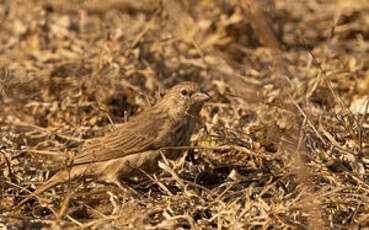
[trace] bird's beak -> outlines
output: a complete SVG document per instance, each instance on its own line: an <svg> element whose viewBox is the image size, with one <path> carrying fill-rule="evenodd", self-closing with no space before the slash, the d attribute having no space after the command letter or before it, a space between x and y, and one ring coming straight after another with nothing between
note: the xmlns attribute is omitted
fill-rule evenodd
<svg viewBox="0 0 369 230"><path fill-rule="evenodd" d="M199 92L192 95L192 97L193 101L198 102L202 102L206 101L210 99L210 96L205 92Z"/></svg>

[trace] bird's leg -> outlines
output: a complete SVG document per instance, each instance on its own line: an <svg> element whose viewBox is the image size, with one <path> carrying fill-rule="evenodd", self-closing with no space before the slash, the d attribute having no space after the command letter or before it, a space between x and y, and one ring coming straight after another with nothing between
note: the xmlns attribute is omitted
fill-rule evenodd
<svg viewBox="0 0 369 230"><path fill-rule="evenodd" d="M104 178L104 180L99 181L104 184L115 184L123 193L128 194L134 197L138 198L140 195L140 193L136 191L136 190L129 186L125 183L121 181L118 177L111 177L107 178Z"/></svg>
<svg viewBox="0 0 369 230"><path fill-rule="evenodd" d="M138 198L140 195L140 193L136 191L136 190L125 183L121 181L117 178L113 181L112 181L114 184L118 186L118 188L119 188L125 193L127 193L136 198Z"/></svg>

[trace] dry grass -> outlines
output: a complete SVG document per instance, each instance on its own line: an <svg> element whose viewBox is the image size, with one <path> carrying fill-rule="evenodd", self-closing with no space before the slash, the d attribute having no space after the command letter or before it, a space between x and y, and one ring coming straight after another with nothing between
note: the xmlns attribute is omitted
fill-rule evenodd
<svg viewBox="0 0 369 230"><path fill-rule="evenodd" d="M20 229L113 229L365 229L369 227L369 145L366 95L369 87L369 35L368 30L369 8L364 0L291 1L285 0L174 1L82 0L2 0L0 6L0 160L0 225ZM212 97L203 110L196 134L192 138L193 145L182 158L174 162L162 160L163 172L146 178L134 178L127 184L132 188L132 193L123 193L114 186L88 181L67 184L43 193L17 210L10 209L49 177L55 165L64 164L69 154L77 153L81 145L103 134L157 100L165 89L183 80L190 80L200 83Z"/></svg>

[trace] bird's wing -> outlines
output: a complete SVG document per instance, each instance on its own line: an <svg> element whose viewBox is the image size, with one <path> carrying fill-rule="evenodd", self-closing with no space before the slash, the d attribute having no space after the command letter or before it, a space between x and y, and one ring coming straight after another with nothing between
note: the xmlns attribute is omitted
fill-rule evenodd
<svg viewBox="0 0 369 230"><path fill-rule="evenodd" d="M156 119L155 121L147 122L142 122L142 119L135 119L120 126L114 131L99 139L94 143L83 149L74 159L73 165L89 164L88 163L105 161L122 157L155 148L161 146L157 142L159 134L163 120ZM153 122L157 123L153 128Z"/></svg>

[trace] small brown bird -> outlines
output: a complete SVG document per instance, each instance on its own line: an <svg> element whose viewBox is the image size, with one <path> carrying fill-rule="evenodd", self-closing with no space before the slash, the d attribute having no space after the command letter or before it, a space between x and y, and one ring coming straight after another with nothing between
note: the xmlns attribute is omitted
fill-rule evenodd
<svg viewBox="0 0 369 230"><path fill-rule="evenodd" d="M74 157L73 166L70 170L62 169L59 171L33 193L15 206L19 207L33 196L41 193L59 184L81 177L93 177L109 183L115 183L121 188L120 179L127 178L140 175L144 171L148 173L152 173L159 169L157 162L161 157L161 151L168 159L174 159L180 155L180 151L176 150L160 150L161 148L173 146L185 146L189 144L191 135L192 135L197 116L201 109L203 104L209 97L206 93L201 92L198 86L191 82L183 82L171 88L161 101L131 119L127 122L122 124L115 130L100 138L94 143L86 147L78 154Z"/></svg>

